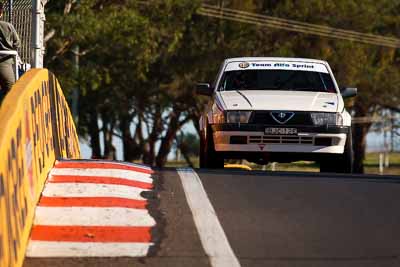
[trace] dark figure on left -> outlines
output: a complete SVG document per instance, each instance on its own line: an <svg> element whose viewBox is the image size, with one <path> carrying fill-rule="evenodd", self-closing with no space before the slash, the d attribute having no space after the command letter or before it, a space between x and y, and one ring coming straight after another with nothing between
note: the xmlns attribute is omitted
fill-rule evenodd
<svg viewBox="0 0 400 267"><path fill-rule="evenodd" d="M6 55L2 55L0 52L0 103L6 94L11 88L15 82L15 76L13 64L17 64L17 62L14 62L14 56ZM20 46L20 40L18 35L13 25L7 22L0 20L0 50L5 51L13 51L17 50ZM3 17L4 9L4 4L0 1L0 19L4 18Z"/></svg>

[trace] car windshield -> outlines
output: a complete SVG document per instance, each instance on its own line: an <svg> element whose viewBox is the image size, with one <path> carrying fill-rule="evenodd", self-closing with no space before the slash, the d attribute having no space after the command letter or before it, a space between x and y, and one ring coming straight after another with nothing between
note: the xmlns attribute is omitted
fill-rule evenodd
<svg viewBox="0 0 400 267"><path fill-rule="evenodd" d="M219 90L223 91L238 90L282 90L301 91L324 92L336 93L336 90L333 81L328 73L309 71L287 70L234 70L225 72L220 83Z"/></svg>

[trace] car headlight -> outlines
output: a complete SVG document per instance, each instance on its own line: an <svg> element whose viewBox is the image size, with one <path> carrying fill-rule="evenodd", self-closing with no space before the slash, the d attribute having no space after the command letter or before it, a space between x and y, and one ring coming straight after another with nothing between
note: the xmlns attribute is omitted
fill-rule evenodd
<svg viewBox="0 0 400 267"><path fill-rule="evenodd" d="M251 111L228 111L227 113L226 120L227 118L227 123L248 123L251 115Z"/></svg>
<svg viewBox="0 0 400 267"><path fill-rule="evenodd" d="M340 113L329 113L323 112L319 112L317 113L311 113L311 117L314 125L320 126L325 125L334 125L339 126L343 125L343 119Z"/></svg>
<svg viewBox="0 0 400 267"><path fill-rule="evenodd" d="M218 106L214 104L213 107L213 119L214 123L218 124L222 124L225 123L225 115L224 111L221 110Z"/></svg>

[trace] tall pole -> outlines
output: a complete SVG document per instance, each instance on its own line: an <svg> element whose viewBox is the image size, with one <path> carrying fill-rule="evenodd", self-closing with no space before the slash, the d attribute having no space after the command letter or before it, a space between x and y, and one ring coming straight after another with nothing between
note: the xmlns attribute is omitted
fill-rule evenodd
<svg viewBox="0 0 400 267"><path fill-rule="evenodd" d="M44 7L47 1L48 0L33 0L32 13L33 18L32 29L32 39L33 59L31 63L33 68L43 68L44 43L44 22L45 20Z"/></svg>
<svg viewBox="0 0 400 267"><path fill-rule="evenodd" d="M13 0L9 0L8 2L9 6L9 23L12 23L13 13Z"/></svg>
<svg viewBox="0 0 400 267"><path fill-rule="evenodd" d="M80 71L79 67L80 63L79 62L80 52L80 48L78 44L75 44L72 49L73 55L73 62L75 74L76 83L75 87L72 92L72 115L76 126L79 122L79 95L80 87L79 89L80 75ZM77 5L79 5L81 0L77 0Z"/></svg>
<svg viewBox="0 0 400 267"><path fill-rule="evenodd" d="M75 45L72 51L74 55L73 56L73 62L75 73L75 78L77 82L75 87L72 92L72 113L74 121L76 125L78 124L79 112L79 105L78 107L79 101L79 51L80 53L79 45Z"/></svg>
<svg viewBox="0 0 400 267"><path fill-rule="evenodd" d="M390 152L393 152L395 148L394 137L395 132L394 127L394 116L395 114L392 110L390 113L390 130L391 132L390 137L391 139Z"/></svg>

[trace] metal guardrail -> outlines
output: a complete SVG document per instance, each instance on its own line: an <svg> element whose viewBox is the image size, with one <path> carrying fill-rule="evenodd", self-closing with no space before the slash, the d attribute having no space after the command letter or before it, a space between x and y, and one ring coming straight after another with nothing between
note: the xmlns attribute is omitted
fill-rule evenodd
<svg viewBox="0 0 400 267"><path fill-rule="evenodd" d="M17 51L0 50L0 55L9 55L13 56L14 60L14 64L15 80L16 82L19 78L19 67L20 63L22 63L21 59L20 59Z"/></svg>
<svg viewBox="0 0 400 267"><path fill-rule="evenodd" d="M32 66L28 63L24 63L21 59L17 51L7 50L0 50L0 55L8 55L12 56L14 60L14 64L15 80L16 82L20 77L20 70L22 70L24 72L28 71L31 67Z"/></svg>
<svg viewBox="0 0 400 267"><path fill-rule="evenodd" d="M6 21L12 23L16 30L19 35L21 42L21 47L18 52L24 62L32 64L32 33L33 21L32 8L33 10L32 0L12 0L12 6L11 19L10 16L10 9L8 1L6 1L5 10L3 18Z"/></svg>
<svg viewBox="0 0 400 267"><path fill-rule="evenodd" d="M20 37L21 43L21 47L17 50L23 62L27 63L36 68L43 68L44 46L44 27L45 15L44 8L48 0L10 0L5 2L5 7L3 19L8 22L12 23Z"/></svg>

